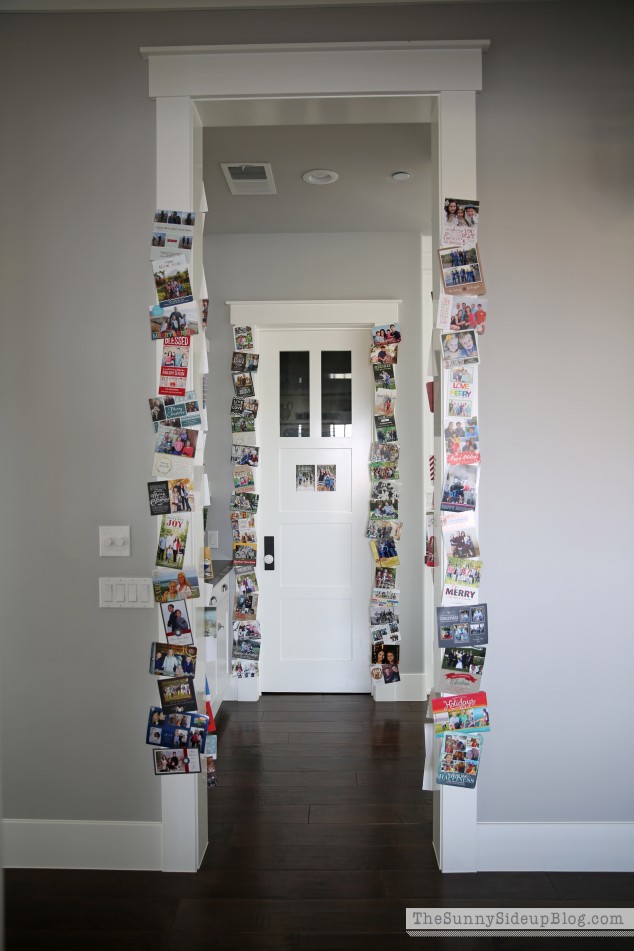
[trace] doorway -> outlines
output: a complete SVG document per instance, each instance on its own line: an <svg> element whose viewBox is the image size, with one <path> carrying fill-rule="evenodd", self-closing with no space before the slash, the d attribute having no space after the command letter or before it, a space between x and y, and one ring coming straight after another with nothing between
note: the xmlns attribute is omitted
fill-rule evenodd
<svg viewBox="0 0 634 951"><path fill-rule="evenodd" d="M260 566L259 577L263 639L261 686L263 692L308 693L369 693L368 599L371 582L371 563L365 531L369 497L368 452L371 435L373 381L368 356L370 328L310 330L294 326L259 330L260 367L258 373L259 392L267 395L261 400L260 441L261 464L260 535L271 540L274 564Z"/></svg>
<svg viewBox="0 0 634 951"><path fill-rule="evenodd" d="M202 177L202 155L203 103L225 103L232 110L238 101L253 103L328 99L343 101L345 97L371 98L428 98L431 106L432 146L432 234L438 233L442 196L448 194L477 194L475 167L475 95L482 87L482 51L488 47L487 40L434 43L316 44L276 47L207 47L141 50L150 67L150 96L157 99L157 201L180 208L206 207ZM470 796L468 804L451 789L434 792L434 847L443 871L471 871L476 869L477 794ZM206 834L194 784L179 784L180 795L163 796L163 842L170 844L175 832L183 840L182 815L189 812L198 819L188 824L188 840L177 865L171 859L168 867L195 869L199 865ZM419 378L428 353L429 337L415 355ZM420 481L425 478L422 460L411 486L421 496ZM413 392L407 391L413 405L422 406ZM430 687L421 677L422 692ZM275 295L258 293L257 300ZM431 269L431 248L427 260Z"/></svg>

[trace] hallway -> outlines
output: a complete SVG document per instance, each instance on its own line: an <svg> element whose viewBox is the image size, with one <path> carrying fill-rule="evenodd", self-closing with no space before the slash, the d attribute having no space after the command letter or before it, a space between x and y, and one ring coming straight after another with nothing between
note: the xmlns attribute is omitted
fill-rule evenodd
<svg viewBox="0 0 634 951"><path fill-rule="evenodd" d="M209 793L209 846L199 874L70 870L9 870L5 872L8 951L20 951L45 945L47 949L163 951L181 946L189 951L337 951L345 949L384 951L418 946L404 931L406 906L630 906L634 875L567 873L480 873L476 875L440 875L431 845L431 793L421 791L424 703L376 703L364 695L266 695L256 703L224 702L217 720L219 738L218 787ZM535 947L535 938L434 939L434 947L494 949ZM630 939L610 939L615 951Z"/></svg>

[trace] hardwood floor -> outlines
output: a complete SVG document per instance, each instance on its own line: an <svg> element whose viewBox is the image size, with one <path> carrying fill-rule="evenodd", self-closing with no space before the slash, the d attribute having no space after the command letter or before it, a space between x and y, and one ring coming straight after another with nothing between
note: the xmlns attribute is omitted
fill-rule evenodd
<svg viewBox="0 0 634 951"><path fill-rule="evenodd" d="M178 947L192 951L269 951L391 950L418 946L404 931L405 907L418 905L543 906L631 905L634 875L487 873L442 876L438 871L431 844L431 793L421 792L424 703L375 704L367 695L266 695L256 704L223 703L218 719L219 747L218 787L209 793L209 848L198 874L38 870L9 870L5 873L7 949L127 949L161 951ZM433 949L502 949L545 948L540 939L433 939ZM611 939L611 951L626 947L625 939ZM573 941L558 939L557 949Z"/></svg>

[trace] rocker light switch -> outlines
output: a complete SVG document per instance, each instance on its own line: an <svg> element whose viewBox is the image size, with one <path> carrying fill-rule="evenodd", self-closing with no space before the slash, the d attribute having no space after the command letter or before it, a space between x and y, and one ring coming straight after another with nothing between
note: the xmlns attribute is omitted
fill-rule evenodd
<svg viewBox="0 0 634 951"><path fill-rule="evenodd" d="M154 608L154 601L151 578L134 578L121 577L117 578L99 578L99 603L101 608Z"/></svg>

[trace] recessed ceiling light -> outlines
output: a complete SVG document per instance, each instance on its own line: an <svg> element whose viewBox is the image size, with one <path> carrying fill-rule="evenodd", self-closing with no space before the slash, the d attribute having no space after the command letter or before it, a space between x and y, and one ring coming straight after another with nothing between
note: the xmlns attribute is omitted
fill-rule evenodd
<svg viewBox="0 0 634 951"><path fill-rule="evenodd" d="M315 185L325 185L333 183L339 178L338 174L334 171L326 169L315 169L305 172L302 177L305 182Z"/></svg>
<svg viewBox="0 0 634 951"><path fill-rule="evenodd" d="M394 181L405 181L411 178L410 173L403 171L395 171L391 176Z"/></svg>

